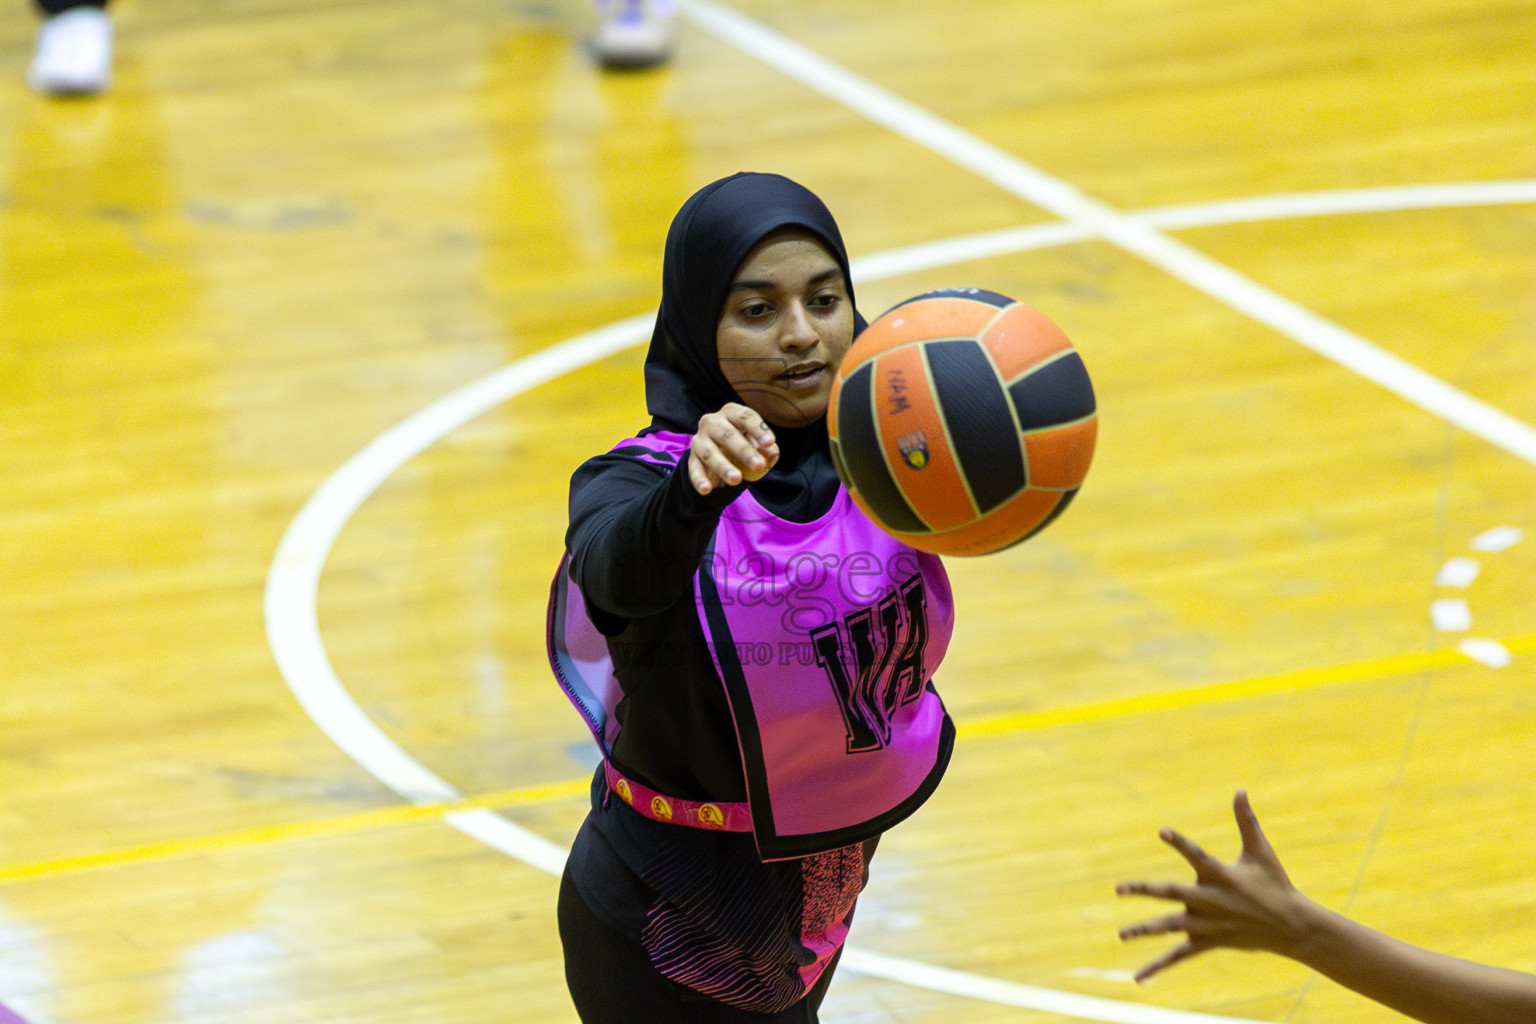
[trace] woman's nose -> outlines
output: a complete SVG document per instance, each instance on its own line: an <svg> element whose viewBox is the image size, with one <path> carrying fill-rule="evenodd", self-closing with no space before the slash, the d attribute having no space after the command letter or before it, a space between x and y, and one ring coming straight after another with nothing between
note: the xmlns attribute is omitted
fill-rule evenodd
<svg viewBox="0 0 1536 1024"><path fill-rule="evenodd" d="M804 306L797 303L791 306L780 340L783 347L798 349L807 347L816 343L819 339L819 334L810 316L809 312Z"/></svg>

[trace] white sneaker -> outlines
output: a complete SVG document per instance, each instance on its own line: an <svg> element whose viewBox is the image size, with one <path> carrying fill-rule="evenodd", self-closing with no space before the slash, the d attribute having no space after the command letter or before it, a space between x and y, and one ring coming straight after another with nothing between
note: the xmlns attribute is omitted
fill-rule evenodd
<svg viewBox="0 0 1536 1024"><path fill-rule="evenodd" d="M101 7L83 6L69 9L44 21L38 33L35 57L27 72L28 85L40 93L55 95L82 95L100 93L108 87L111 79L113 26L109 17Z"/></svg>
<svg viewBox="0 0 1536 1024"><path fill-rule="evenodd" d="M644 68L664 62L670 57L677 35L673 0L600 0L600 24L590 40L592 49L601 64L610 68Z"/></svg>

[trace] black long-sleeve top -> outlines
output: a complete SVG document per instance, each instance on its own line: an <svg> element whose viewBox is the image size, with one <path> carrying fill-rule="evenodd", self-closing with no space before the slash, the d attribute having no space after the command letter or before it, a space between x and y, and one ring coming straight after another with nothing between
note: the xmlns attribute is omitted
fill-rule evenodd
<svg viewBox="0 0 1536 1024"><path fill-rule="evenodd" d="M619 448L585 462L572 477L566 542L574 575L597 627L608 636L624 698L616 712L622 727L611 758L619 771L664 793L690 800L745 801L745 782L729 707L707 646L693 598L693 580L724 509L749 486L758 501L775 514L792 521L809 522L829 510L840 485L827 451L824 429L782 430L775 431L781 457L767 476L749 485L719 488L699 496L687 475L687 453L669 470Z"/></svg>

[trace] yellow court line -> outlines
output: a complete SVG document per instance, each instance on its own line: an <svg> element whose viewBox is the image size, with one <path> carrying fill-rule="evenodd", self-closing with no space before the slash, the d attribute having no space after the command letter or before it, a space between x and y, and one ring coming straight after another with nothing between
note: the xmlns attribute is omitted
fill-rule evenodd
<svg viewBox="0 0 1536 1024"><path fill-rule="evenodd" d="M957 733L964 737L987 736L1042 729L1061 725L1097 722L1156 711L1188 708L1331 686L1380 680L1472 662L1465 654L1448 648L1424 653L1392 656L1360 662L1137 696L1086 705L1004 715L958 726Z"/></svg>
<svg viewBox="0 0 1536 1024"><path fill-rule="evenodd" d="M541 801L578 795L590 789L590 778L484 794L455 801L416 805L394 805L337 817L259 827L237 831L154 843L130 848L0 867L0 884L107 867L162 860L194 854L235 850L300 838L356 833L441 817L454 813L489 808L532 804Z"/></svg>
<svg viewBox="0 0 1536 1024"><path fill-rule="evenodd" d="M521 806L584 794L591 785L589 777L543 785L489 793L454 801L416 805L394 805L337 817L275 825L155 843L129 848L0 867L0 885L108 867L164 860L196 854L236 850L301 838L359 833L478 809ZM1372 660L1043 711L1009 714L959 725L957 732L963 737L985 737L1040 730L1063 725L1099 722L1157 711L1181 709L1339 685L1383 680L1433 669L1473 664L1472 660L1455 649L1445 648L1425 653L1391 656ZM1512 654L1536 653L1536 635L1503 641Z"/></svg>

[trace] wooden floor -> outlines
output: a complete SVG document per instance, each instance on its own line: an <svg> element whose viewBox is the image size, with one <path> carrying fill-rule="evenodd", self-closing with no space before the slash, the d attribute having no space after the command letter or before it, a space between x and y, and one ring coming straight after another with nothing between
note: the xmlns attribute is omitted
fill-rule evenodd
<svg viewBox="0 0 1536 1024"><path fill-rule="evenodd" d="M866 314L932 286L983 285L1038 305L1074 337L1098 386L1103 432L1089 483L1068 515L1035 541L999 556L951 563L961 623L939 683L963 733L950 775L926 809L887 837L823 1020L831 1024L993 1024L1119 1019L1129 1004L1256 1021L1338 1024L1398 1019L1290 963L1216 953L1139 989L1127 974L1163 946L1122 947L1114 930L1153 909L1115 900L1117 879L1184 875L1154 831L1172 823L1231 857L1230 794L1245 785L1295 879L1322 901L1420 944L1536 971L1536 668L1536 109L1531 102L1536 6L1509 1L975 0L737 0L688 3L677 59L654 73L604 74L584 54L585 0L131 0L117 9L117 83L100 100L45 101L23 86L36 17L19 2L0 15L0 1002L29 1024L573 1024L555 933L555 867L581 816L589 744L543 664L543 604L563 535L565 483L575 464L643 424L638 343L658 293L661 241L672 212L698 185L742 168L781 171L813 187L841 219Z"/></svg>

